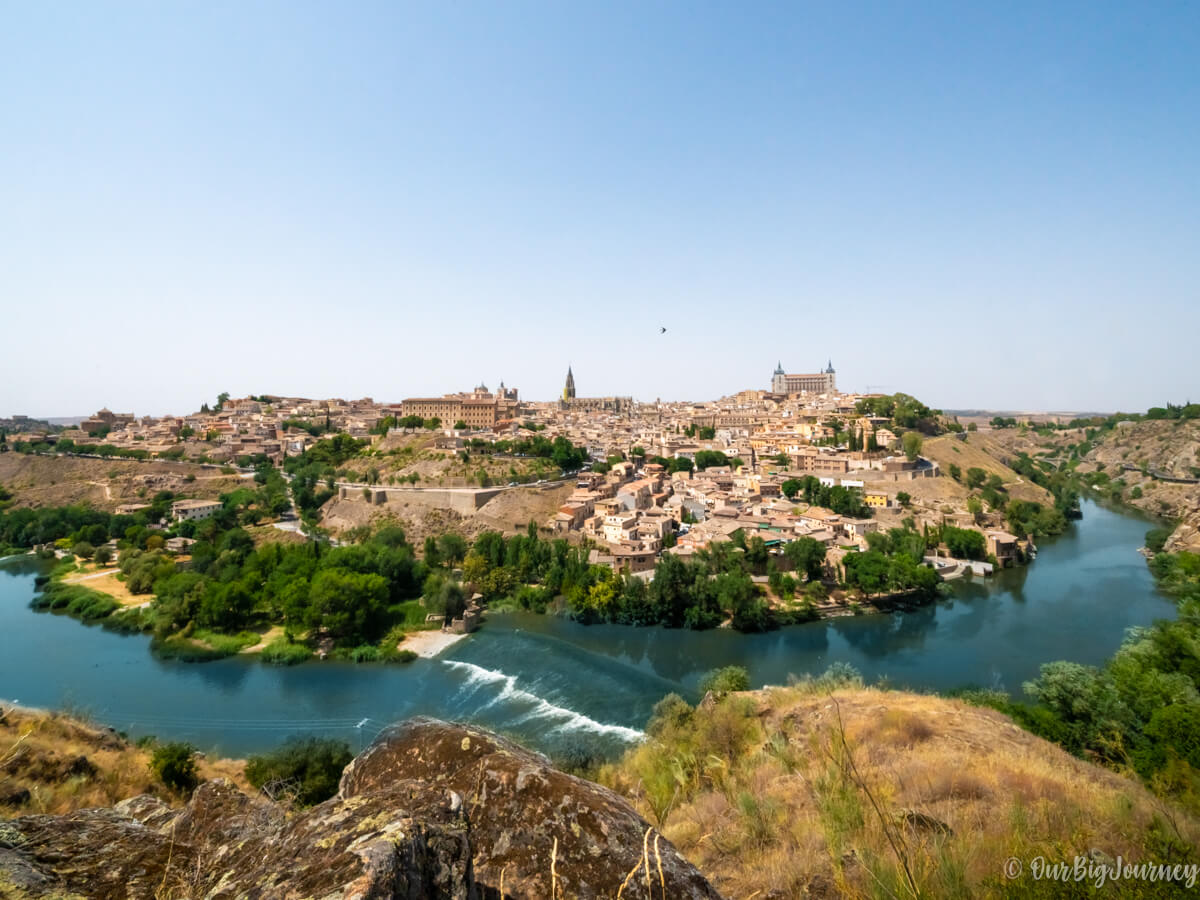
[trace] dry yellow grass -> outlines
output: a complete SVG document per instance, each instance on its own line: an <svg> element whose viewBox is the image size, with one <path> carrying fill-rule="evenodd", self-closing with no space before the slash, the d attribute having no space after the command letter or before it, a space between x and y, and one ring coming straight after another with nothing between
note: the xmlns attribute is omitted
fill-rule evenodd
<svg viewBox="0 0 1200 900"><path fill-rule="evenodd" d="M72 584L77 583L91 589L108 595L124 606L135 606L148 603L152 598L150 594L138 595L131 593L125 583L118 578L119 569L99 569L89 565L78 573L63 579L64 583ZM96 574L101 571L105 574Z"/></svg>
<svg viewBox="0 0 1200 900"><path fill-rule="evenodd" d="M110 511L122 503L145 502L160 490L170 490L182 497L214 498L239 486L242 481L235 475L221 475L218 470L184 463L67 457L50 457L11 453L0 454L0 483L13 492L16 507L51 507L82 503Z"/></svg>
<svg viewBox="0 0 1200 900"><path fill-rule="evenodd" d="M974 467L982 469L989 474L999 475L1011 497L1052 505L1053 499L1045 489L1025 479L1001 461L1015 454L999 445L991 438L980 433L969 433L965 442L952 435L945 435L924 440L922 455L937 462L940 466L944 476L949 477L949 465L958 465L964 474L970 468Z"/></svg>
<svg viewBox="0 0 1200 900"><path fill-rule="evenodd" d="M1062 860L1099 854L1131 860L1162 861L1200 845L1200 823L1152 796L1138 782L1080 760L1021 729L1001 714L950 699L873 689L849 688L823 689L811 685L730 696L709 709L697 709L688 722L670 726L600 775L602 780L628 796L727 897L894 897L1003 896L1037 891L1038 885L1006 881L1001 870L1007 858Z"/></svg>
<svg viewBox="0 0 1200 900"><path fill-rule="evenodd" d="M110 730L97 728L67 716L5 706L0 719L0 797L15 791L28 791L26 803L0 806L0 819L33 813L61 814L89 807L109 806L124 799L149 792L173 803L181 801L155 782L149 770L150 751L130 744ZM201 779L226 778L246 790L251 790L244 776L244 762L236 760L202 758L197 762Z"/></svg>

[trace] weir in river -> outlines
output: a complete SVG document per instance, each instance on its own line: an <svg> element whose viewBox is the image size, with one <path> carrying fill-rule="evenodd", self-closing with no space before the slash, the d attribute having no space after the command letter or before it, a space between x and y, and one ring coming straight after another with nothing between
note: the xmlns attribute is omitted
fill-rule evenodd
<svg viewBox="0 0 1200 900"><path fill-rule="evenodd" d="M609 625L585 626L563 618L524 613L491 615L483 628L435 659L395 665L318 662L278 669L244 657L201 664L155 659L144 635L122 635L29 608L39 564L27 556L0 565L0 699L81 713L132 735L187 740L203 749L237 757L271 748L293 733L341 736L357 748L393 721L417 714L474 722L549 753L580 745L615 753L639 738L655 702L671 691L697 701L699 680L713 667L745 665L754 686L786 683L790 676L818 675L836 661L854 665L870 683L884 678L890 686L942 691L968 685L999 687L1020 697L1022 682L1036 676L1039 665L1059 658L1099 665L1117 649L1127 628L1175 616L1173 603L1156 591L1145 561L1138 553L1148 522L1085 502L1084 517L1060 537L1043 542L1036 563L989 578L954 582L949 597L912 611L830 619L749 636L722 629L704 632Z"/></svg>

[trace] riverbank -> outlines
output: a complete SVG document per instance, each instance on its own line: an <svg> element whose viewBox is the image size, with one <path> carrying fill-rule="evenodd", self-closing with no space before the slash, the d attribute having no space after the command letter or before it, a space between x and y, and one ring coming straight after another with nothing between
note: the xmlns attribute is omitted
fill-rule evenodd
<svg viewBox="0 0 1200 900"><path fill-rule="evenodd" d="M200 787L181 815L191 838L175 844L170 823L185 798L151 779L148 749L65 714L0 716L0 740L21 742L20 755L6 759L0 818L10 848L0 862L0 896L16 874L40 896L93 895L102 884L180 885L188 896L240 882L250 891L274 865L273 886L302 872L305 892L339 895L352 878L337 878L312 891L316 875L349 873L361 888L358 854L341 851L379 837L380 852L393 853L396 835L422 825L421 787L438 784L431 808L444 817L445 789L467 796L484 779L489 803L467 809L471 846L460 869L532 897L559 893L545 881L547 855L578 885L581 871L591 878L597 897L619 895L651 845L663 868L663 896L716 897L695 891L701 875L727 896L870 894L878 884L912 884L912 896L1009 896L1027 880L1039 897L1033 875L1010 867L1011 860L1089 858L1095 867L1119 858L1179 865L1172 883L1147 896L1173 896L1194 877L1200 818L1123 775L1075 757L1018 727L1007 716L954 699L864 686L830 675L795 685L726 694L693 708L676 697L669 714L646 725L653 738L628 746L610 763L569 778L557 766L580 763L576 754L554 764L487 730L425 719L391 728L342 772L346 797L304 811L277 805L249 785L243 760L198 758L200 780L226 779ZM684 863L699 870L685 885L665 880ZM536 852L512 856L514 828ZM609 861L598 867L586 848L608 845ZM391 789L404 784L402 816ZM118 803L149 793L155 795L114 810ZM704 776L719 762L720 783ZM459 839L438 846L464 847Z"/></svg>
<svg viewBox="0 0 1200 900"><path fill-rule="evenodd" d="M31 611L35 577L47 564L28 556L10 561L0 571L0 631L7 639L0 671L4 695L38 707L80 709L133 735L155 734L235 757L263 751L291 733L342 736L356 747L388 722L413 715L432 715L505 731L545 753L593 742L619 751L625 734L603 728L642 728L657 700L673 691L694 701L704 672L733 664L748 669L752 686L787 683L790 677L821 673L837 662L855 667L868 682L944 694L971 684L1019 692L1023 682L1036 678L1041 664L1067 656L1082 665L1101 665L1118 649L1128 628L1176 616L1174 603L1158 591L1141 554L1146 523L1087 502L1084 518L1063 535L1040 543L1038 565L1000 571L993 578L954 581L945 596L909 611L842 616L755 634L602 624L584 625L563 617L524 612L492 613L473 640L457 642L435 658L418 658L404 665L369 666L331 659L297 666L272 666L242 654L196 666L149 654L148 635L82 626L74 618Z"/></svg>
<svg viewBox="0 0 1200 900"><path fill-rule="evenodd" d="M437 657L460 641L469 636L464 633L457 633L445 631L426 630L411 632L405 635L404 640L398 645L398 649L410 651L424 659L431 659Z"/></svg>

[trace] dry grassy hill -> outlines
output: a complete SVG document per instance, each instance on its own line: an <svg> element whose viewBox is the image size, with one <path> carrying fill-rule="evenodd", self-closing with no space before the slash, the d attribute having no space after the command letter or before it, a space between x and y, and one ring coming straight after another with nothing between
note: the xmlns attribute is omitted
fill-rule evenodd
<svg viewBox="0 0 1200 900"><path fill-rule="evenodd" d="M148 792L171 800L168 793L154 781L148 767L152 751L131 744L109 729L93 726L69 716L2 705L0 709L0 819L33 813L60 814L84 808L111 805L121 800ZM200 758L198 765L201 779L224 777L244 788L248 786L243 773L243 761Z"/></svg>
<svg viewBox="0 0 1200 900"><path fill-rule="evenodd" d="M599 773L598 780L627 797L726 898L849 897L1174 896L1173 885L1127 884L1093 893L1087 884L1040 883L1028 877L1031 860L1113 862L1195 863L1200 840L1200 821L1158 799L1133 780L1068 755L993 711L931 696L810 681L794 686L706 699L695 711L680 702L652 724L648 740ZM7 709L0 721L0 818L102 807L147 791L162 794L148 774L148 754L112 733L59 715ZM571 854L580 833L563 826L557 813L544 819L539 836ZM240 761L200 760L202 778L226 777L246 790ZM553 806L589 822L597 811L556 793ZM483 809L467 804L468 816L484 824L501 797L492 786ZM654 862L659 841L650 828L631 854ZM546 778L538 773L528 796L509 801L528 804ZM1013 857L1025 867L1015 879L1004 874ZM481 745L471 739L460 744L463 752ZM640 886L624 896L647 896ZM88 836L72 831L76 845Z"/></svg>
<svg viewBox="0 0 1200 900"><path fill-rule="evenodd" d="M354 490L347 499L333 499L322 509L322 525L337 533L390 520L400 524L411 542L418 545L428 536L452 531L469 538L489 530L511 533L524 530L530 520L542 528L575 487L569 482L537 487L533 486L504 490L471 514L464 514L448 507L436 491L389 491L387 503L379 505L368 503Z"/></svg>
<svg viewBox="0 0 1200 900"><path fill-rule="evenodd" d="M224 475L217 469L196 465L169 462L41 456L9 452L0 454L0 484L13 493L14 506L54 507L80 503L111 511L121 504L145 501L159 491L168 490L184 497L213 498L237 488L242 482L237 475Z"/></svg>
<svg viewBox="0 0 1200 900"><path fill-rule="evenodd" d="M817 682L732 696L673 718L652 739L603 772L600 778L626 795L726 897L836 897L1059 896L1060 886L1031 882L1027 863L1035 857L1071 861L1078 854L1096 859L1165 860L1193 855L1200 844L1200 822L1154 797L1137 782L1078 759L1023 730L1002 714L955 700L877 689L823 687ZM1026 862L1026 876L1008 881L1002 867L1011 856Z"/></svg>
<svg viewBox="0 0 1200 900"><path fill-rule="evenodd" d="M986 435L977 432L967 434L966 440L959 440L955 435L945 435L925 440L921 455L937 462L941 467L943 475L948 476L950 465L954 464L960 467L964 474L970 468L981 468L990 475L995 474L1001 478L1010 496L1018 499L1053 504L1053 497L1043 488L1030 482L1008 467L1004 461L1013 454Z"/></svg>

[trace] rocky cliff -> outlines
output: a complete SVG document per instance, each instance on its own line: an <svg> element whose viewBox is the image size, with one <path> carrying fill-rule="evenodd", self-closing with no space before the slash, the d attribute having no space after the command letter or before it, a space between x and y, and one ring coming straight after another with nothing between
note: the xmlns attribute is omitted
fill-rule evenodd
<svg viewBox="0 0 1200 900"><path fill-rule="evenodd" d="M224 779L204 783L184 808L173 809L154 797L140 796L108 808L88 809L61 816L24 816L0 825L0 896L118 898L419 898L626 897L717 898L717 893L691 864L615 792L555 770L544 757L481 730L420 718L389 729L345 770L338 796L311 809L291 814L266 800L244 794Z"/></svg>

